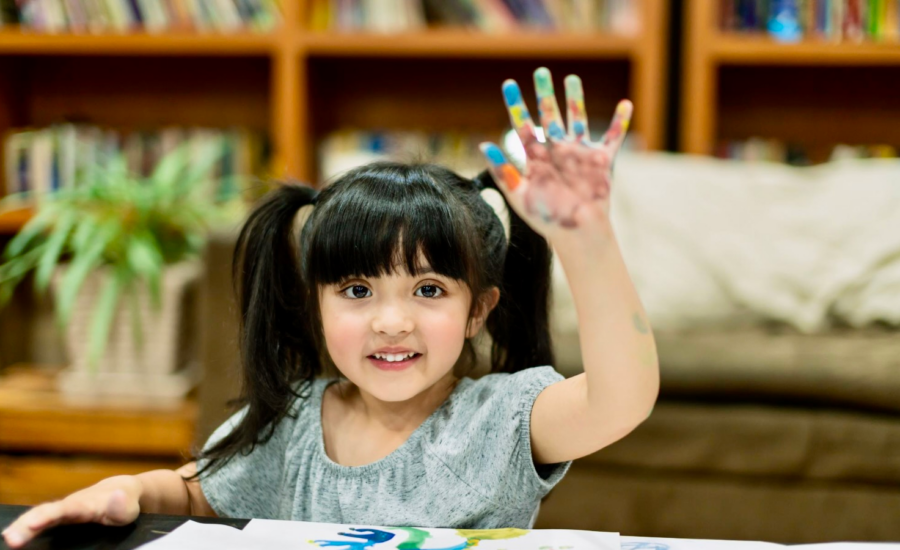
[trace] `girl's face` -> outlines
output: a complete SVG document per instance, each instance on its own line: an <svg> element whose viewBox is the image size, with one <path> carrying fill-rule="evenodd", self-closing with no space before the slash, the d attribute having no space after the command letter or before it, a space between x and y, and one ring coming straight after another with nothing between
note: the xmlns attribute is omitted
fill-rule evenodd
<svg viewBox="0 0 900 550"><path fill-rule="evenodd" d="M350 278L340 284L323 287L320 291L320 303L324 335L328 352L341 373L361 390L384 402L400 402L409 400L432 386L451 372L462 351L465 339L477 334L486 315L476 317L466 331L471 295L466 285L429 271L422 259L424 268L417 277L403 272L377 278ZM499 292L493 288L493 295L499 298ZM416 354L410 359L406 359L411 353ZM405 360L393 361L400 356ZM489 307L497 303L495 298Z"/></svg>

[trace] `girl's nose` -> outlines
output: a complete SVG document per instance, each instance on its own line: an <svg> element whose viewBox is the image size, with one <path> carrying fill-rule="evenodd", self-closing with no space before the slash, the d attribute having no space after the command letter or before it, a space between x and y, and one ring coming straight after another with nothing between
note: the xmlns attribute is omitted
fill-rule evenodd
<svg viewBox="0 0 900 550"><path fill-rule="evenodd" d="M376 312L372 322L372 328L375 332L389 336L408 333L412 331L415 325L413 317L407 309L401 305L385 305Z"/></svg>

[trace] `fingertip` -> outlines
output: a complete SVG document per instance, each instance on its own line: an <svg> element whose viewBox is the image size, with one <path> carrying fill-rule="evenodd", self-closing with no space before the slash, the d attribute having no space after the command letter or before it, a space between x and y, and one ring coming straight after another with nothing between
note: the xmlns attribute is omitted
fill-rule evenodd
<svg viewBox="0 0 900 550"><path fill-rule="evenodd" d="M480 149L490 163L495 167L506 163L506 158L501 149L495 144L491 142L484 142L479 145Z"/></svg>
<svg viewBox="0 0 900 550"><path fill-rule="evenodd" d="M534 80L539 86L541 85L552 84L552 76L550 70L546 67L540 67L534 71L533 76Z"/></svg>
<svg viewBox="0 0 900 550"><path fill-rule="evenodd" d="M518 85L516 81L511 79L508 79L503 82L502 89L505 101L508 106L516 105L522 103L522 96Z"/></svg>
<svg viewBox="0 0 900 550"><path fill-rule="evenodd" d="M13 548L17 548L21 546L25 543L27 539L20 533L16 531L4 530L2 535L7 545Z"/></svg>

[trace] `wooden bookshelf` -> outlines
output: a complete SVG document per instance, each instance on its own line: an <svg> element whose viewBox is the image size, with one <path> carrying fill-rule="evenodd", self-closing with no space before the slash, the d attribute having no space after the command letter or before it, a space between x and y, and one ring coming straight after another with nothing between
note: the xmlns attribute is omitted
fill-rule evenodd
<svg viewBox="0 0 900 550"><path fill-rule="evenodd" d="M900 82L900 44L869 42L856 43L809 39L794 43L779 42L763 34L728 33L719 30L719 3L715 0L688 0L685 4L684 47L680 136L680 150L696 154L712 154L720 140L740 140L755 136L800 143L815 157L823 159L835 143L900 145L900 107L892 91Z"/></svg>
<svg viewBox="0 0 900 550"><path fill-rule="evenodd" d="M731 36L719 34L709 51L709 55L719 63L735 65L746 64L823 66L834 65L857 65L892 66L900 65L900 43L840 43L822 40L811 40L795 43L781 43L764 36Z"/></svg>
<svg viewBox="0 0 900 550"><path fill-rule="evenodd" d="M178 34L152 34L146 33L94 35L45 34L18 30L2 29L0 33L0 54L5 55L158 55L213 55L220 56L269 55L277 49L279 34L242 33L223 35L190 33Z"/></svg>
<svg viewBox="0 0 900 550"><path fill-rule="evenodd" d="M29 208L24 209L18 209L0 212L0 235L14 233L18 231L33 215L33 210Z"/></svg>
<svg viewBox="0 0 900 550"><path fill-rule="evenodd" d="M633 57L640 54L642 45L636 38L613 35L558 35L536 32L529 33L521 32L512 37L508 35L488 35L472 31L450 30L432 30L424 32L384 35L368 34L346 35L331 33L311 33L297 37L297 42L308 54L316 56L343 55L374 57L382 56L425 57L498 58L580 58L595 59Z"/></svg>
<svg viewBox="0 0 900 550"><path fill-rule="evenodd" d="M271 34L200 34L52 35L9 29L0 30L0 136L11 128L45 125L65 119L78 119L125 129L172 124L222 126L241 125L264 131L272 143L271 175L313 181L317 172L316 151L319 140L332 131L351 125L359 128L503 131L508 125L499 90L503 79L513 76L529 88L532 70L546 64L560 81L567 72L576 72L584 78L589 112L603 118L623 96L631 98L636 106L633 128L651 149L663 148L665 122L666 46L669 14L667 0L642 0L642 30L639 36L625 37L604 34L572 35L532 32L496 36L449 30L388 35L305 32L306 0L284 3L284 24ZM15 231L22 218L0 214L0 232ZM356 79L346 70L360 71Z"/></svg>

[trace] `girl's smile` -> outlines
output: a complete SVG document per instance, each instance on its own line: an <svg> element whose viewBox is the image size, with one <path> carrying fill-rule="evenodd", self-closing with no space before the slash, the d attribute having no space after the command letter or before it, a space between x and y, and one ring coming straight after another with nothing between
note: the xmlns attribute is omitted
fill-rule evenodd
<svg viewBox="0 0 900 550"><path fill-rule="evenodd" d="M392 355L389 357L396 357L401 356L406 358L396 360L379 358L379 356L369 356L368 358L374 365L376 367L384 371L402 371L411 366L422 357L422 354L415 353L411 354L406 354Z"/></svg>

